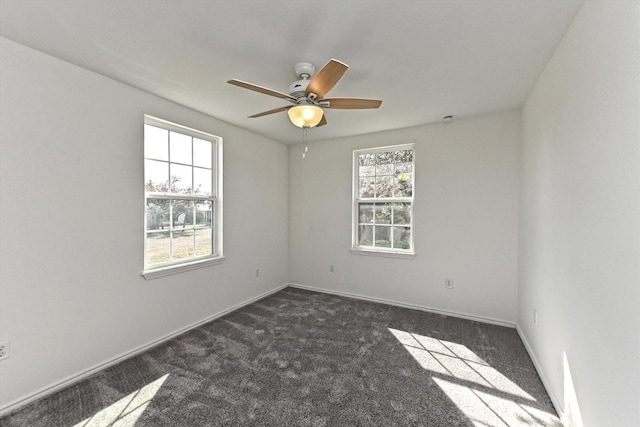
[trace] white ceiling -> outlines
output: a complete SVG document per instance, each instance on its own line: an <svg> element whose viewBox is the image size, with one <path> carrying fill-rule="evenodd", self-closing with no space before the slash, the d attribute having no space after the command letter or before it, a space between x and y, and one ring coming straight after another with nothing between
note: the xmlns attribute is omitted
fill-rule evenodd
<svg viewBox="0 0 640 427"><path fill-rule="evenodd" d="M286 112L249 120L248 115L287 105L286 101L229 85L225 81L235 78L284 92L296 77L292 67L298 62L313 62L318 70L333 57L351 66L328 97L358 97L384 100L379 110L326 110L328 125L310 130L307 138L313 141L414 126L439 121L445 116L465 117L520 108L581 5L583 0L322 0L125 0L0 0L0 35L7 38L284 143L300 143L303 133L289 122Z"/></svg>

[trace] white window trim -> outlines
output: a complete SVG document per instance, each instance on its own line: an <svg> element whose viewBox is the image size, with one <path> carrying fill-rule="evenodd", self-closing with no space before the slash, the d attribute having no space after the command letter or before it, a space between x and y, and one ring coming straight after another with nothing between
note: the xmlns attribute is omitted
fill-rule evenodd
<svg viewBox="0 0 640 427"><path fill-rule="evenodd" d="M146 270L140 274L147 280L150 280L184 272L203 268L224 263L225 258L222 255L214 258L209 258L197 260L175 265L164 266L161 268Z"/></svg>
<svg viewBox="0 0 640 427"><path fill-rule="evenodd" d="M217 254L197 258L192 260L173 264L165 264L155 268L151 267L143 270L140 275L148 280L220 264L225 261L223 246L223 138L218 136L174 123L148 115L144 115L144 124L147 124L190 135L190 136L207 140L215 140L215 181L214 240L213 244ZM147 193L145 190L145 202L143 206L144 228L145 234L142 238L146 239L146 201ZM146 246L146 242L142 244Z"/></svg>
<svg viewBox="0 0 640 427"><path fill-rule="evenodd" d="M368 256L381 257L403 259L414 259L416 256L415 252L411 251L406 251L400 252L396 250L388 250L378 249L378 250L359 248L350 249L351 254L356 255Z"/></svg>
<svg viewBox="0 0 640 427"><path fill-rule="evenodd" d="M352 156L352 243L350 253L354 255L407 259L414 259L416 255L414 243L415 229L414 213L415 199L415 158L416 156L414 143L396 145L354 150ZM409 149L413 151L412 189L411 206L411 233L410 240L411 250L405 250L389 248L373 247L364 247L358 246L358 202L359 182L359 168L358 155L361 153L374 153L388 151L405 150ZM372 202L378 201L383 202L394 202L395 198L383 199L378 199L372 198Z"/></svg>

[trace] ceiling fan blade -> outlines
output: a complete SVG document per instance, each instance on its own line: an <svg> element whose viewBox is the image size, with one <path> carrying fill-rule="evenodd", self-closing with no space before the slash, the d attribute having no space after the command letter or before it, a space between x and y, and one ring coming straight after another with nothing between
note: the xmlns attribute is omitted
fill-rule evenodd
<svg viewBox="0 0 640 427"><path fill-rule="evenodd" d="M326 116L323 113L323 116L319 123L315 126L317 127L322 126L327 124Z"/></svg>
<svg viewBox="0 0 640 427"><path fill-rule="evenodd" d="M281 107L263 112L255 114L251 116L248 117L250 118L255 118L280 112L288 110L288 109L292 107L286 106L285 107Z"/></svg>
<svg viewBox="0 0 640 427"><path fill-rule="evenodd" d="M372 109L379 108L382 102L381 100L362 99L354 98L333 98L331 99L325 99L319 100L323 108L342 109ZM327 107L323 104L328 101L329 105Z"/></svg>
<svg viewBox="0 0 640 427"><path fill-rule="evenodd" d="M347 65L332 58L311 80L305 92L305 96L309 97L310 94L315 94L318 99L323 97L341 78L348 69Z"/></svg>
<svg viewBox="0 0 640 427"><path fill-rule="evenodd" d="M227 83L243 88L255 91L264 94L288 100L292 102L296 102L296 98L290 95L260 86L250 83L235 79L230 79Z"/></svg>

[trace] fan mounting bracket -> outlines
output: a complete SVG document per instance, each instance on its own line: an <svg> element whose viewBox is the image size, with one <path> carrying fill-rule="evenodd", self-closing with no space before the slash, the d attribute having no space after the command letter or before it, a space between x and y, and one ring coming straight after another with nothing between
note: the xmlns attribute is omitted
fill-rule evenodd
<svg viewBox="0 0 640 427"><path fill-rule="evenodd" d="M313 75L315 74L316 69L314 65L310 63L306 62L300 62L295 65L294 68L296 75L301 79L308 79Z"/></svg>

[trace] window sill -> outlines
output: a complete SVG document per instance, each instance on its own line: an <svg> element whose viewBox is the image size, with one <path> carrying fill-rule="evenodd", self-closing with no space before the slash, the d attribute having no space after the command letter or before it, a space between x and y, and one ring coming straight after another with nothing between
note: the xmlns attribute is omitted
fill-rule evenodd
<svg viewBox="0 0 640 427"><path fill-rule="evenodd" d="M381 257L403 259L415 259L416 254L412 252L403 252L381 251L361 249L352 248L350 251L353 255L368 256Z"/></svg>
<svg viewBox="0 0 640 427"><path fill-rule="evenodd" d="M225 259L224 257L218 257L195 261L188 263L168 266L150 270L144 270L141 274L146 280L150 280L162 277L207 267L223 263Z"/></svg>

